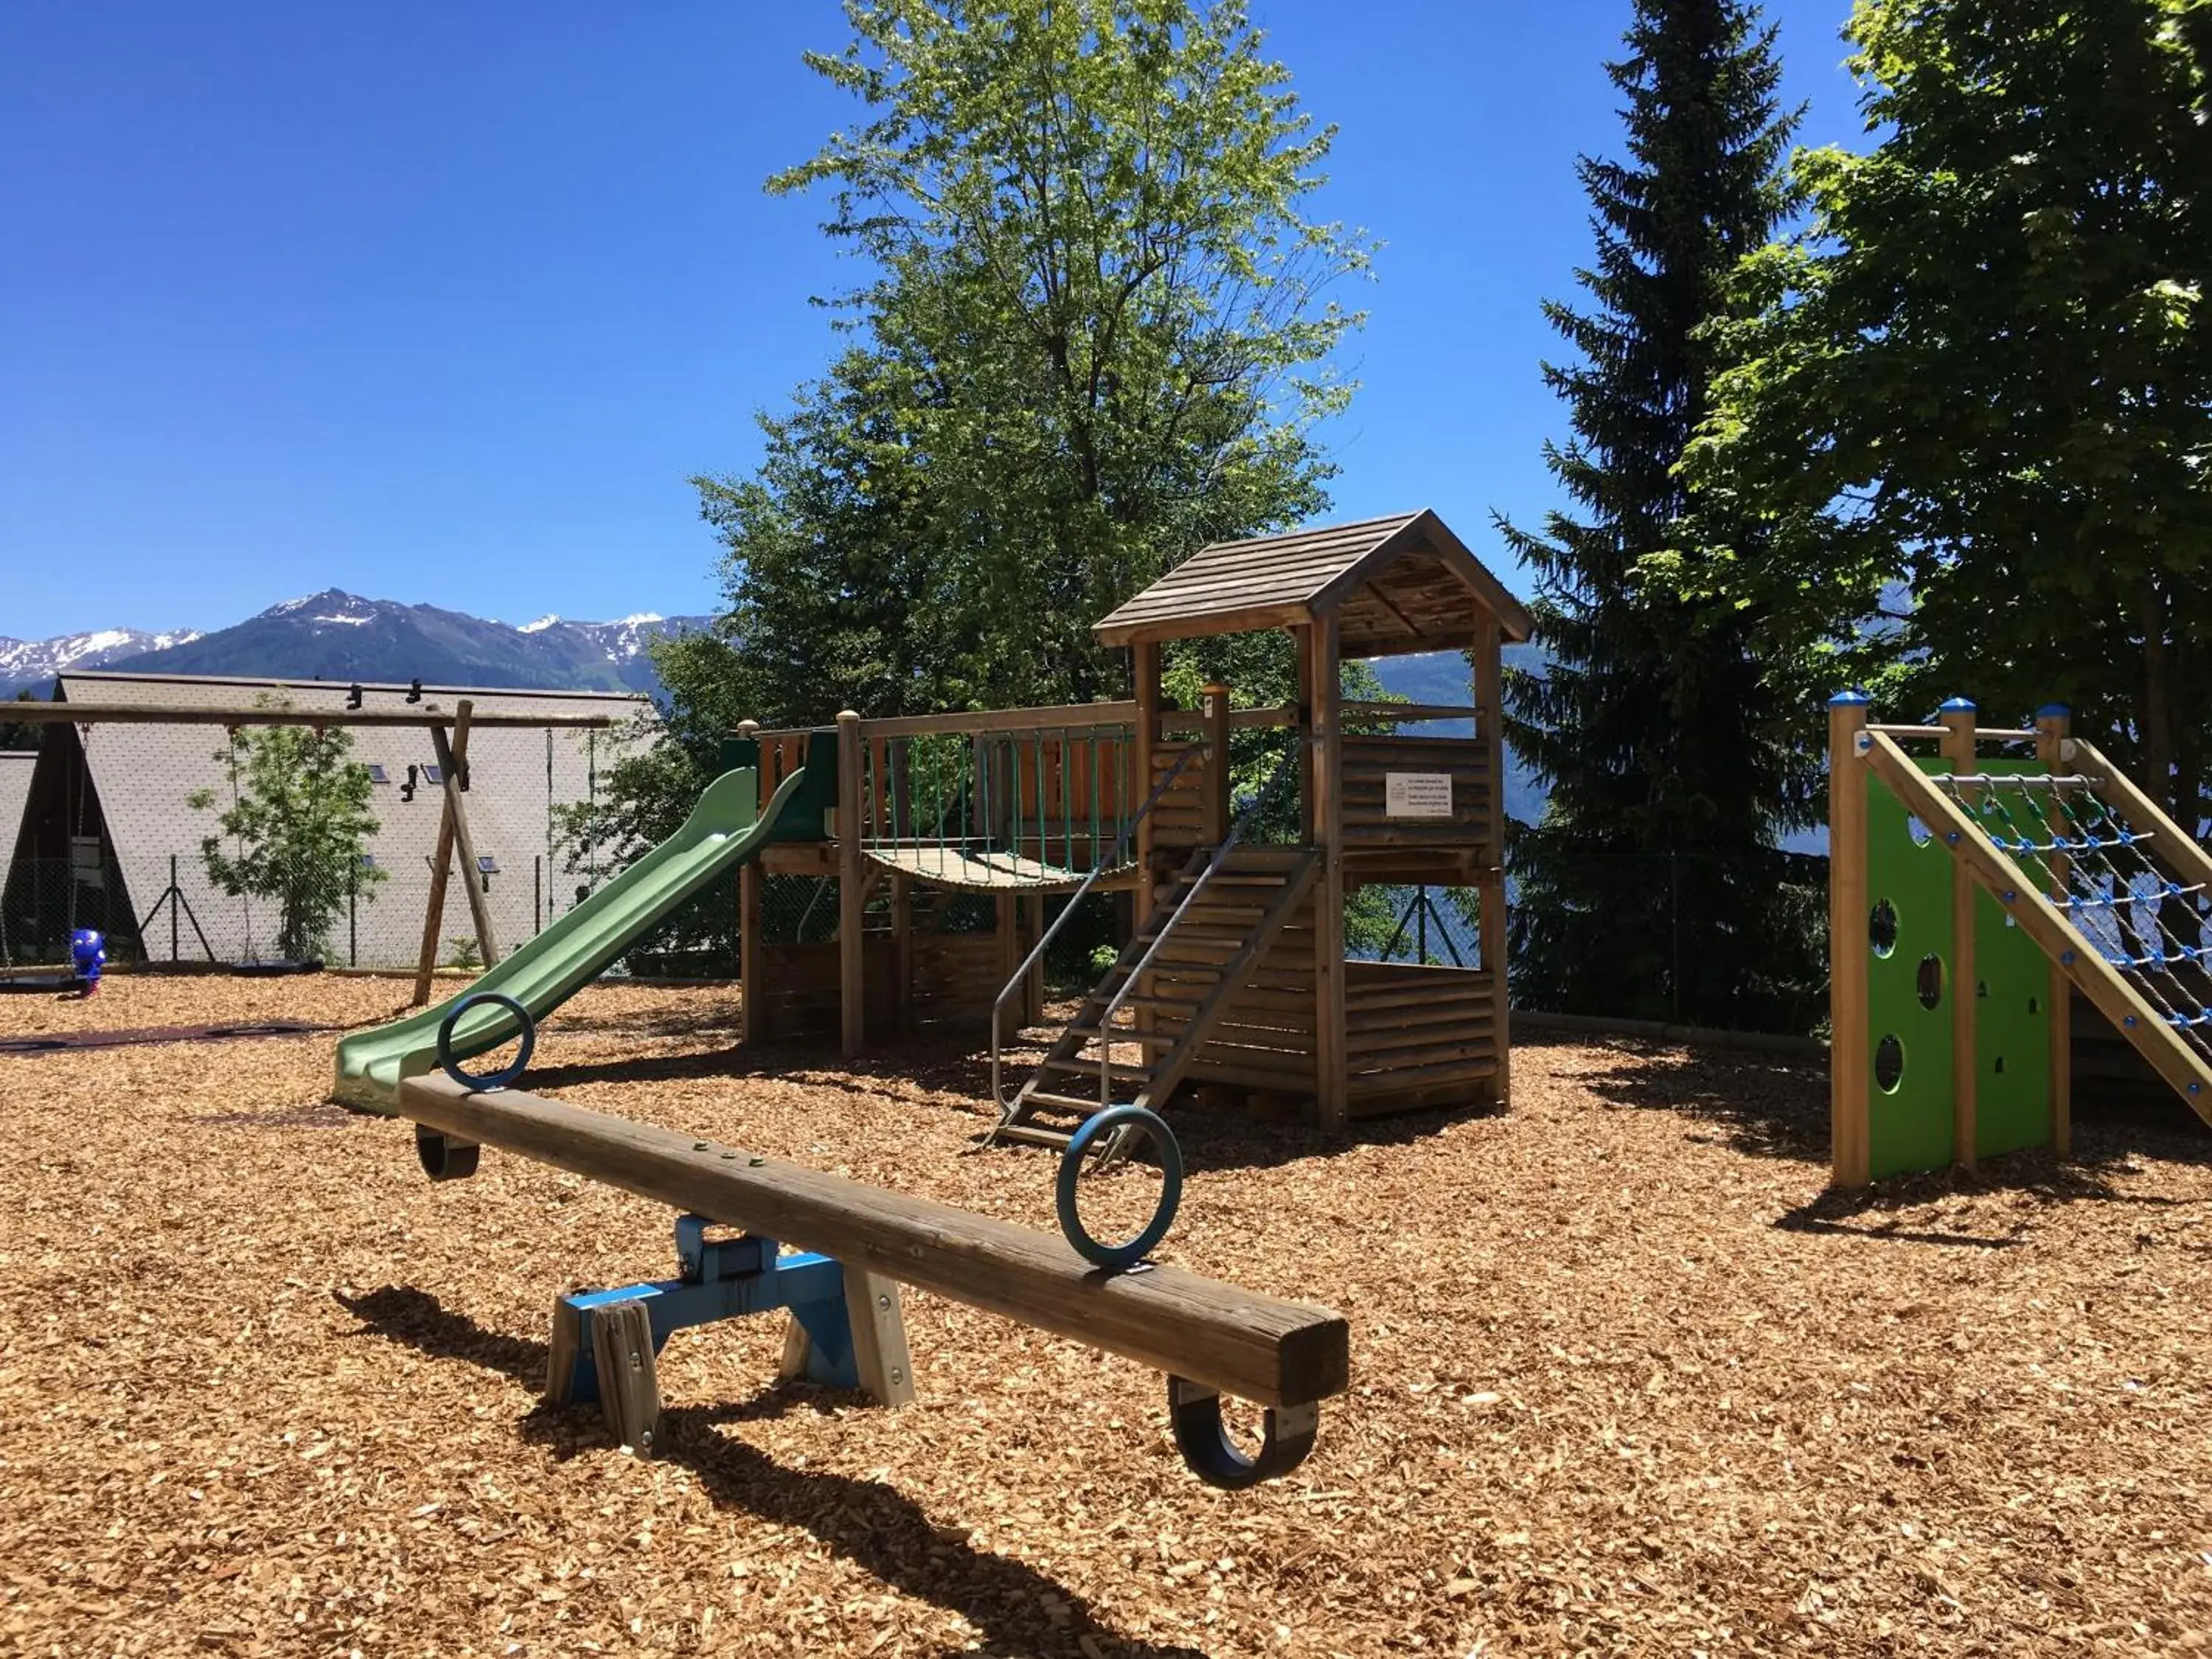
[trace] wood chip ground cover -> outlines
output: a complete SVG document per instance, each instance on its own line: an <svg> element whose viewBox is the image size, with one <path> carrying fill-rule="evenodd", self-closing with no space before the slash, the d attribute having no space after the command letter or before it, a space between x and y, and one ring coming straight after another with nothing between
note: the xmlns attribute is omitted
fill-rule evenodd
<svg viewBox="0 0 2212 1659"><path fill-rule="evenodd" d="M1082 1656L1643 1653L2112 1654L2191 1650L2212 1618L2205 1308L2212 1300L2212 1141L2183 1113L2122 1116L2082 1103L2077 1163L2015 1158L1973 1181L1928 1178L1855 1203L1824 1196L1825 1081L1814 1065L1626 1042L1523 1042L1510 1113L1409 1117L1365 1144L1196 1110L1178 1123L1193 1176L1165 1259L1350 1316L1355 1393L1325 1409L1316 1455L1287 1480L1238 1496L1199 1486L1172 1452L1157 1376L932 1297L908 1298L922 1403L902 1413L773 1379L781 1329L761 1319L678 1334L662 1363L671 1455L643 1462L610 1445L594 1412L538 1403L550 1302L561 1291L665 1275L668 1214L578 1178L488 1152L476 1180L433 1187L416 1170L406 1127L321 1108L333 1040L324 1036L0 1058L0 1652L32 1654L1026 1654ZM1050 1161L1029 1152L961 1155L982 1118L983 1057L963 1045L910 1043L848 1070L817 1051L732 1049L732 992L606 987L547 1022L532 1083L545 1091L1050 1229ZM391 981L118 978L91 1004L0 999L0 1034L276 1018L353 1024L389 1015L406 990Z"/></svg>

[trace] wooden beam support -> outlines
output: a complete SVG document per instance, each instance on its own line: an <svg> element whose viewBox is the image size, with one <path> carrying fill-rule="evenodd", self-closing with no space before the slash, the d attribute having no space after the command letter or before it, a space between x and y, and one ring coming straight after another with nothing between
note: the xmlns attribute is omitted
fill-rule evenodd
<svg viewBox="0 0 2212 1659"><path fill-rule="evenodd" d="M484 884L474 847L461 781L467 764L465 748L450 744L444 729L434 726L429 731L440 769L445 802L445 823L451 823L453 848L458 852L461 875L485 970L495 966L501 959ZM460 734L461 723L471 720L472 706L469 699L461 699L456 708L456 736Z"/></svg>
<svg viewBox="0 0 2212 1659"><path fill-rule="evenodd" d="M896 872L887 878L892 922L892 979L893 1022L896 1030L904 1034L913 1024L914 984L913 889L910 877Z"/></svg>
<svg viewBox="0 0 2212 1659"><path fill-rule="evenodd" d="M1484 744L1489 786L1486 819L1489 866L1479 884L1480 927L1478 940L1480 969L1492 975L1492 1019L1498 1069L1492 1089L1498 1106L1510 1107L1511 1098L1507 890L1504 865L1505 842L1504 792L1505 759L1503 744L1502 629L1494 617L1480 624L1474 653L1473 688L1477 710L1475 739Z"/></svg>
<svg viewBox="0 0 2212 1659"><path fill-rule="evenodd" d="M1320 1122L1326 1127L1342 1128L1349 1122L1349 1079L1345 1043L1346 1007L1343 937L1346 884L1341 775L1340 668L1337 619L1332 611L1318 618L1310 629L1314 823L1322 860L1316 894L1315 962L1317 1106Z"/></svg>
<svg viewBox="0 0 2212 1659"><path fill-rule="evenodd" d="M1349 1330L1344 1317L1323 1307L1278 1300L1164 1264L1140 1273L1109 1274L1091 1267L1059 1237L925 1199L888 1192L824 1172L516 1091L473 1094L440 1074L408 1079L400 1088L399 1113L448 1137L518 1153L660 1203L837 1259L847 1269L900 1282L1069 1338L1258 1404L1301 1405L1344 1392L1348 1383Z"/></svg>
<svg viewBox="0 0 2212 1659"><path fill-rule="evenodd" d="M1026 1024L1036 1025L1044 1023L1045 984L1044 960L1041 957L1030 968L1025 980L1023 999L1024 1016ZM1025 955L1044 934L1044 894L1034 890L1023 896L1024 932L1017 945L1018 951Z"/></svg>
<svg viewBox="0 0 2212 1659"><path fill-rule="evenodd" d="M1121 804L1123 812L1133 813L1150 796L1154 787L1155 752L1161 738L1161 653L1157 642L1139 641L1132 647L1133 697L1136 709L1132 750L1133 775ZM1149 915L1158 902L1158 885L1152 861L1155 846L1155 825L1149 814L1137 823L1134 838L1136 884L1128 910L1129 931L1133 932L1140 919ZM1157 1024L1152 1009L1141 1006L1135 1010L1134 1026L1141 1033L1154 1030ZM1137 994L1150 997L1155 987L1149 978L1137 987Z"/></svg>
<svg viewBox="0 0 2212 1659"><path fill-rule="evenodd" d="M838 714L836 841L839 861L839 910L841 1050L843 1059L858 1058L865 1044L865 915L867 874L863 864L864 826L862 814L865 732L860 714L848 709Z"/></svg>
<svg viewBox="0 0 2212 1659"><path fill-rule="evenodd" d="M1023 954L1018 926L1019 894L1012 890L1001 890L994 897L994 933L998 959L994 978L1002 986L1012 979L1021 965ZM1009 1046L1018 1041L1020 1030L1030 1021L1025 986L1024 994L1002 1006L1000 1012L1000 1024L997 1040Z"/></svg>
<svg viewBox="0 0 2212 1659"><path fill-rule="evenodd" d="M1869 884L1867 814L1867 763L1856 746L1867 738L1868 701L1863 694L1844 693L1829 703L1831 1039L1830 1042L1832 1180L1838 1188L1863 1188L1870 1180L1870 1036L1869 1028Z"/></svg>
<svg viewBox="0 0 2212 1659"><path fill-rule="evenodd" d="M2050 1045L2050 1139L2054 1154L2061 1158L2070 1157L2070 1116L2072 1069L2072 986L2063 968L2054 961L2051 965L2048 997ZM2064 707L2053 704L2037 712L2037 757L2056 775L2066 767L2070 714ZM2047 862L2056 891L2066 891L2071 863L2063 854L2052 855ZM2049 813L2055 834L2064 834L2070 819L2063 798L2056 790Z"/></svg>
<svg viewBox="0 0 2212 1659"><path fill-rule="evenodd" d="M431 861L431 874L416 974L410 1006L421 1006L428 1004L442 934L443 911L453 854L455 830L451 795L446 796ZM464 699L455 713L451 743L438 750L447 777L466 757L473 707Z"/></svg>
<svg viewBox="0 0 2212 1659"><path fill-rule="evenodd" d="M1230 688L1217 683L1204 687L1201 708L1205 723L1202 739L1207 749L1200 775L1202 815L1201 844L1217 848L1228 836L1231 823L1230 714Z"/></svg>
<svg viewBox="0 0 2212 1659"><path fill-rule="evenodd" d="M1976 927L1978 890L1962 863L1954 860L1951 869L1954 960L1949 965L1954 1060L1953 1077L1954 1160L1971 1173L1977 1165L1978 1065L1978 970ZM1976 706L1961 697L1947 701L1938 715L1943 735L1941 754L1954 774L1966 776L1977 771Z"/></svg>
<svg viewBox="0 0 2212 1659"><path fill-rule="evenodd" d="M767 1041L769 1034L764 1001L763 875L757 859L746 860L738 871L738 913L740 960L740 1012L744 1042L750 1046Z"/></svg>

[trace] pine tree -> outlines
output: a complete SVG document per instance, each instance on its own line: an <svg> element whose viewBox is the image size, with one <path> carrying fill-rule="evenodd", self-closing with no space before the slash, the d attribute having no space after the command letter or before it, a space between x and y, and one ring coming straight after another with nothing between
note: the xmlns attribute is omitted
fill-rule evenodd
<svg viewBox="0 0 2212 1659"><path fill-rule="evenodd" d="M1509 677L1508 739L1551 788L1545 819L1516 837L1516 994L1531 1006L1741 1027L1794 1023L1816 999L1808 921L1817 907L1779 882L1775 835L1807 816L1811 788L1802 765L1769 740L1743 616L1685 603L1668 586L1638 581L1639 562L1730 527L1694 523L1676 464L1710 406L1710 386L1724 364L1704 325L1731 312L1737 262L1764 245L1791 204L1781 166L1798 115L1780 106L1774 28L1741 0L1637 0L1626 58L1607 67L1625 100L1627 161L1583 157L1577 172L1595 210L1596 258L1576 275L1588 307L1547 301L1544 313L1580 361L1544 367L1547 383L1567 403L1572 437L1545 453L1573 508L1549 514L1540 536L1499 521L1510 547L1538 575L1538 635L1549 663Z"/></svg>

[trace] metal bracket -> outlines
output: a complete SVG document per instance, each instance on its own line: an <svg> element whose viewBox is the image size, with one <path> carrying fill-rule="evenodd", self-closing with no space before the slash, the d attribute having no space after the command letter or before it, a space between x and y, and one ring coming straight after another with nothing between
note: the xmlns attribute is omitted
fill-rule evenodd
<svg viewBox="0 0 2212 1659"><path fill-rule="evenodd" d="M416 1146L421 1167L433 1182L466 1179L477 1172L480 1148L477 1144L467 1142L417 1125L416 1128Z"/></svg>
<svg viewBox="0 0 2212 1659"><path fill-rule="evenodd" d="M1172 1376L1168 1378L1171 1425L1176 1443L1188 1467L1206 1484L1229 1490L1241 1490L1287 1473L1302 1462L1311 1451L1317 1431L1319 1407L1316 1402L1266 1409L1263 1444L1256 1456L1248 1457L1230 1441L1222 1422L1219 1391Z"/></svg>
<svg viewBox="0 0 2212 1659"><path fill-rule="evenodd" d="M843 1267L832 1258L812 1253L783 1255L776 1242L754 1234L712 1238L706 1218L686 1213L675 1221L678 1279L564 1296L556 1302L546 1394L552 1404L586 1402L600 1397L591 1327L596 1311L620 1304L643 1303L656 1356L674 1330L748 1315L788 1310L804 1328L807 1338L806 1379L841 1389L859 1386L853 1339L846 1307Z"/></svg>

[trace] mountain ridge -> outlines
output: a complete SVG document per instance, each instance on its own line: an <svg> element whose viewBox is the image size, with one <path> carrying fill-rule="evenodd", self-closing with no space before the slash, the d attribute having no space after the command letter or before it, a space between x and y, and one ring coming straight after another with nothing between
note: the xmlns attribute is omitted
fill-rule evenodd
<svg viewBox="0 0 2212 1659"><path fill-rule="evenodd" d="M226 629L155 634L120 628L34 642L0 639L0 697L27 690L50 696L54 675L73 670L345 680L422 678L440 683L494 684L534 690L578 690L657 693L660 688L647 648L653 640L703 627L709 618L642 612L607 623L576 622L550 615L519 626L430 605L371 599L334 587L277 603Z"/></svg>

